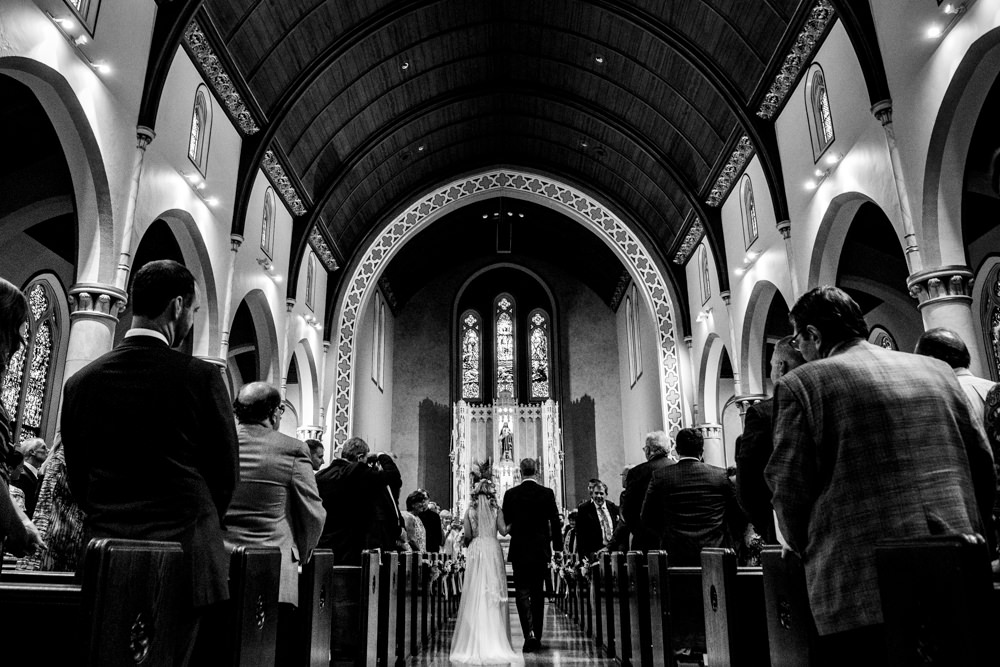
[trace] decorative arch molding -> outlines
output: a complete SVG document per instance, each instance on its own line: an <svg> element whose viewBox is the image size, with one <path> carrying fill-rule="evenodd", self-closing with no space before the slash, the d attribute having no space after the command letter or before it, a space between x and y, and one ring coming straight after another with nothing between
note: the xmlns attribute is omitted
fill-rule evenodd
<svg viewBox="0 0 1000 667"><path fill-rule="evenodd" d="M718 405L718 392L719 370L723 354L726 350L725 344L718 334L711 332L707 337L700 357L698 386L701 396L701 421L707 423L721 423L722 407Z"/></svg>
<svg viewBox="0 0 1000 667"><path fill-rule="evenodd" d="M961 212L963 193L963 178L956 178L956 174L964 174L969 150L978 117L1000 69L1000 28L994 28L975 41L969 48L953 75L939 107L929 141L924 175L920 239L921 253L924 266L931 267L948 264L963 265L967 262L961 233Z"/></svg>
<svg viewBox="0 0 1000 667"><path fill-rule="evenodd" d="M259 289L252 289L242 296L241 300L233 300L238 305L232 310L234 319L240 304L245 301L251 315L256 335L259 366L262 374L261 380L276 385L281 376L280 367L280 347L271 307L264 292ZM232 321L229 325L231 330Z"/></svg>
<svg viewBox="0 0 1000 667"><path fill-rule="evenodd" d="M299 380L299 391L302 404L299 413L301 426L303 419L305 424L318 424L320 403L319 388L319 379L317 366L310 342L308 338L302 338L297 343L294 349L292 358L295 359L297 372Z"/></svg>
<svg viewBox="0 0 1000 667"><path fill-rule="evenodd" d="M980 349L986 370L993 381L1000 378L1000 255L991 255L984 260L976 272L974 281L972 311L975 323L980 332L980 337L976 342Z"/></svg>
<svg viewBox="0 0 1000 667"><path fill-rule="evenodd" d="M857 192L847 192L834 197L831 201L820 223L814 243L808 274L808 281L804 289L805 291L824 284L834 285L836 281L838 268L846 238L855 217L863 204L869 203L876 207L885 215L881 206L865 194ZM901 247L906 247L895 224L886 216L899 238Z"/></svg>
<svg viewBox="0 0 1000 667"><path fill-rule="evenodd" d="M740 343L740 376L743 380L742 390L746 394L764 394L765 377L757 377L763 368L765 335L765 329L769 311L774 299L781 298L787 307L789 302L787 298L775 284L766 280L760 280L754 285L749 298L746 312L743 319L743 327ZM756 368L754 374L749 371Z"/></svg>
<svg viewBox="0 0 1000 667"><path fill-rule="evenodd" d="M181 250L186 266L193 274L198 285L200 305L207 311L207 316L195 317L195 326L194 354L201 357L209 356L213 353L218 354L220 343L220 311L216 280L212 266L212 259L196 222L189 213L181 209L168 209L153 219L161 220L168 226ZM136 241L135 248L141 241L141 237Z"/></svg>
<svg viewBox="0 0 1000 667"><path fill-rule="evenodd" d="M682 415L679 372L675 337L673 304L664 275L654 258L632 230L617 216L602 204L576 188L549 177L511 169L496 169L465 177L428 192L386 223L352 265L351 273L345 277L335 313L337 338L335 370L333 436L336 443L343 444L349 436L352 422L354 367L356 351L356 331L361 310L370 298L379 276L394 254L420 231L447 213L480 200L501 196L532 201L553 209L581 223L605 242L625 265L642 293L657 322L661 404L664 427L672 434L682 427Z"/></svg>
<svg viewBox="0 0 1000 667"><path fill-rule="evenodd" d="M70 83L57 71L34 59L18 56L0 57L0 74L10 76L30 88L45 109L59 139L72 180L77 215L78 237L77 280L81 282L94 282L113 285L117 268L118 252L116 245L112 201L108 179L100 146L86 113Z"/></svg>

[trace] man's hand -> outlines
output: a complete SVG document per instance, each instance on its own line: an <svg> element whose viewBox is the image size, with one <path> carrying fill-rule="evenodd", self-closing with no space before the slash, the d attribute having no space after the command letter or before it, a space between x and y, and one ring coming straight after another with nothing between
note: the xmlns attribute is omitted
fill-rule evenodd
<svg viewBox="0 0 1000 667"><path fill-rule="evenodd" d="M46 549L47 546L42 539L40 534L35 525L30 520L23 522L27 535L26 538L26 555L33 555L37 552Z"/></svg>

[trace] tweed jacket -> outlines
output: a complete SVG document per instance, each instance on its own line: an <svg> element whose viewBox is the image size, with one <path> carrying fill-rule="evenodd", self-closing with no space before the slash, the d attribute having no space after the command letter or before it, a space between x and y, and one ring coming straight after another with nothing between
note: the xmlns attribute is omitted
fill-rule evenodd
<svg viewBox="0 0 1000 667"><path fill-rule="evenodd" d="M764 472L782 533L804 560L810 605L821 636L883 622L874 555L875 544L881 539L984 532L980 510L990 511L996 476L988 443L950 366L932 358L887 350L857 339L836 346L827 358L810 362L790 372L777 383L775 394L774 452Z"/></svg>
<svg viewBox="0 0 1000 667"><path fill-rule="evenodd" d="M305 443L260 424L238 424L237 430L240 446L240 479L225 517L226 545L277 546L281 552L281 574L278 601L298 605L298 564L307 562L323 531L326 515Z"/></svg>
<svg viewBox="0 0 1000 667"><path fill-rule="evenodd" d="M772 423L773 399L768 398L748 408L745 415L743 434L737 439L736 456L736 489L738 502L753 524L755 529L767 544L777 544L771 501L771 493L764 479L764 470L773 450Z"/></svg>
<svg viewBox="0 0 1000 667"><path fill-rule="evenodd" d="M633 550L645 551L658 548L659 544L659 536L649 533L642 525L640 515L650 481L656 472L675 463L668 455L664 454L648 460L632 468L626 476L625 487L621 497L621 514L633 537L631 546Z"/></svg>
<svg viewBox="0 0 1000 667"><path fill-rule="evenodd" d="M678 463L658 470L651 481L641 512L641 520L646 530L660 536L660 547L667 549L670 565L699 566L701 549L707 547L734 547L732 533L741 533L745 526L745 519L736 501L734 485L723 469L689 458L682 458Z"/></svg>
<svg viewBox="0 0 1000 667"><path fill-rule="evenodd" d="M576 543L577 551L581 556L588 557L605 546L602 530L595 503L591 500L586 500L577 507L578 514L576 521ZM620 515L619 508L608 500L604 500L610 515L610 528L612 532L612 537Z"/></svg>

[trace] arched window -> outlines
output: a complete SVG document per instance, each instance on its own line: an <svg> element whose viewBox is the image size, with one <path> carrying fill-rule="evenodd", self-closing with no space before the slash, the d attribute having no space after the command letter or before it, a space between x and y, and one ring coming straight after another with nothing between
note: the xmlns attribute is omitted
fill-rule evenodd
<svg viewBox="0 0 1000 667"><path fill-rule="evenodd" d="M71 8L92 38L94 34L96 25L96 21L100 4L100 0L65 0L66 4Z"/></svg>
<svg viewBox="0 0 1000 667"><path fill-rule="evenodd" d="M262 215L261 236L260 244L262 249L269 258L272 258L275 215L275 205L273 189L267 186L264 197L264 202Z"/></svg>
<svg viewBox="0 0 1000 667"><path fill-rule="evenodd" d="M630 386L633 386L642 373L641 350L639 331L638 296L636 287L633 283L626 296L625 309L627 342L630 374Z"/></svg>
<svg viewBox="0 0 1000 667"><path fill-rule="evenodd" d="M814 63L810 68L806 76L805 94L806 98L806 113L813 150L814 162L818 160L835 139L829 93L822 68L819 64Z"/></svg>
<svg viewBox="0 0 1000 667"><path fill-rule="evenodd" d="M462 390L461 395L464 400L482 400L482 321L478 313L472 310L467 310L461 317L461 332L460 337Z"/></svg>
<svg viewBox="0 0 1000 667"><path fill-rule="evenodd" d="M203 176L207 173L208 145L211 132L211 105L208 95L207 89L204 85L200 85L195 94L189 138L188 153L189 158Z"/></svg>
<svg viewBox="0 0 1000 667"><path fill-rule="evenodd" d="M496 397L500 397L503 392L507 392L511 398L516 398L515 365L515 305L512 295L504 293L496 298L494 308L496 329L496 343L495 347L496 365Z"/></svg>
<svg viewBox="0 0 1000 667"><path fill-rule="evenodd" d="M550 397L550 376L549 351L550 329L548 315L540 309L536 309L529 314L528 327L530 376L529 380L531 399L544 399Z"/></svg>
<svg viewBox="0 0 1000 667"><path fill-rule="evenodd" d="M60 328L56 312L55 296L49 282L44 279L36 279L23 289L29 300L28 341L9 360L0 395L4 407L13 420L13 439L18 442L35 437L43 437L43 418L50 402L53 371L58 367L54 358L60 338Z"/></svg>
<svg viewBox="0 0 1000 667"><path fill-rule="evenodd" d="M381 391L384 387L385 341L385 306L384 299L380 293L376 291L373 309L372 374L372 380Z"/></svg>
<svg viewBox="0 0 1000 667"><path fill-rule="evenodd" d="M978 274L975 284L980 285L980 320L986 341L986 348L989 365L989 373L993 379L1000 378L1000 262L990 268L985 281L980 284Z"/></svg>
<svg viewBox="0 0 1000 667"><path fill-rule="evenodd" d="M744 175L741 186L741 198L745 244L747 249L755 242L758 237L758 225L756 209L752 185L751 181L748 175Z"/></svg>
<svg viewBox="0 0 1000 667"><path fill-rule="evenodd" d="M703 305L711 298L711 287L709 266L708 257L708 252L706 247L703 243L699 251L698 268L699 266L699 277L702 301Z"/></svg>
<svg viewBox="0 0 1000 667"><path fill-rule="evenodd" d="M315 256L310 252L306 259L306 305L310 310L314 310L316 285L315 274Z"/></svg>

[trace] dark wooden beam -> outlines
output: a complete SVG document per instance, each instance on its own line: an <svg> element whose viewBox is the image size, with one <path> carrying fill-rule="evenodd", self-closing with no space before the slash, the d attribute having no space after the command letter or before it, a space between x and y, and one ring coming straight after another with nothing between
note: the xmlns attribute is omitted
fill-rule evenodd
<svg viewBox="0 0 1000 667"><path fill-rule="evenodd" d="M165 82L176 51L183 37L184 30L202 4L204 0L174 0L170 2L159 1L156 12L138 119L138 124L155 130L156 117Z"/></svg>

